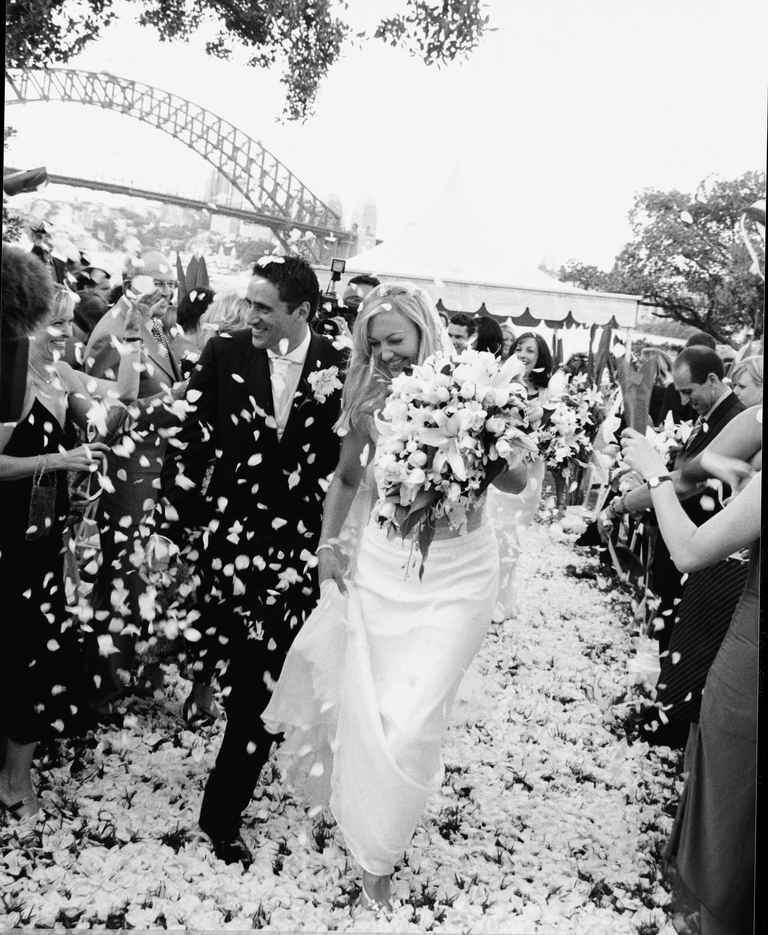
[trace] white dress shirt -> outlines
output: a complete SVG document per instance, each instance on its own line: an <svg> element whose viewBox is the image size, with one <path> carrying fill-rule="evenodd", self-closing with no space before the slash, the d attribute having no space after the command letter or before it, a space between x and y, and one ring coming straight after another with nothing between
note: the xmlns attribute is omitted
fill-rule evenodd
<svg viewBox="0 0 768 935"><path fill-rule="evenodd" d="M307 355L311 339L311 333L308 327L305 337L293 350L284 355L269 349L267 351L269 361L274 409L278 438L281 439L289 417L293 400Z"/></svg>

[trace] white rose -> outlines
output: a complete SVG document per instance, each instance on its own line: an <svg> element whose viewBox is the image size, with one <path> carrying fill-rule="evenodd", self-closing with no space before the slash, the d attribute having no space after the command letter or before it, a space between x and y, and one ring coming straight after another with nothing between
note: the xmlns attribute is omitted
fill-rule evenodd
<svg viewBox="0 0 768 935"><path fill-rule="evenodd" d="M426 479L425 472L420 467L416 467L408 474L407 481L410 485L419 486L423 485Z"/></svg>
<svg viewBox="0 0 768 935"><path fill-rule="evenodd" d="M505 428L505 423L503 419L497 416L495 416L488 419L485 424L487 430L493 434L498 435L502 434Z"/></svg>
<svg viewBox="0 0 768 935"><path fill-rule="evenodd" d="M461 386L459 392L460 397L466 400L473 398L475 391L475 384L468 382L464 382Z"/></svg>
<svg viewBox="0 0 768 935"><path fill-rule="evenodd" d="M507 440L503 438L501 438L496 441L496 449L499 456L503 458L507 458L510 454L512 450L511 446Z"/></svg>
<svg viewBox="0 0 768 935"><path fill-rule="evenodd" d="M420 450L415 450L411 455L409 459L410 464L416 467L422 467L426 464L428 459L426 453Z"/></svg>

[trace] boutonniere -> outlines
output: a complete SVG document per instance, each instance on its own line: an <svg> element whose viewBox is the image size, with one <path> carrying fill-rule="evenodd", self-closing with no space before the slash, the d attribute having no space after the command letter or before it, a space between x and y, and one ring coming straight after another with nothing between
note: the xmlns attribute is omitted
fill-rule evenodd
<svg viewBox="0 0 768 935"><path fill-rule="evenodd" d="M323 403L335 392L342 389L342 382L338 379L339 369L336 365L331 367L315 371L309 374L307 378L312 390L315 400L319 403Z"/></svg>

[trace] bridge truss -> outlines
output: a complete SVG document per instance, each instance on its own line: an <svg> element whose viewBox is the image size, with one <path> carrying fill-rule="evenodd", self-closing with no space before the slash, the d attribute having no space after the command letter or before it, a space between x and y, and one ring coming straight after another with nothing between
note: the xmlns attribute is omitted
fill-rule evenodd
<svg viewBox="0 0 768 935"><path fill-rule="evenodd" d="M341 218L260 143L223 118L182 97L142 83L108 74L63 68L46 69L7 69L5 73L5 103L10 104L56 101L78 103L116 111L139 120L177 139L208 162L242 195L246 203L288 251L296 247L290 233L295 230L315 235L304 240L313 261L324 261L329 255L328 237L336 254L351 237L341 226Z"/></svg>

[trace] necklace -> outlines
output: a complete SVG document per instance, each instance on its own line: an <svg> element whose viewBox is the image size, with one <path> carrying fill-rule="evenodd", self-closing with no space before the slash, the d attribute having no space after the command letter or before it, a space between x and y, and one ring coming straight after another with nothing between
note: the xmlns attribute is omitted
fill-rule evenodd
<svg viewBox="0 0 768 935"><path fill-rule="evenodd" d="M36 377L38 382L41 382L47 385L52 385L58 377L58 373L54 373L47 375L42 374L34 365L30 364L30 370L34 377Z"/></svg>

